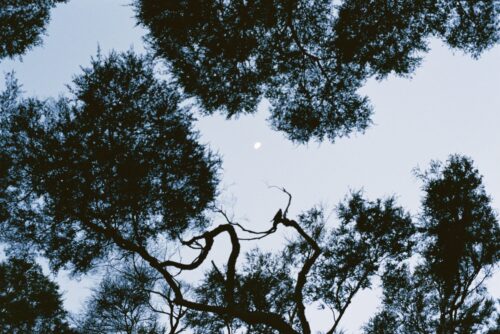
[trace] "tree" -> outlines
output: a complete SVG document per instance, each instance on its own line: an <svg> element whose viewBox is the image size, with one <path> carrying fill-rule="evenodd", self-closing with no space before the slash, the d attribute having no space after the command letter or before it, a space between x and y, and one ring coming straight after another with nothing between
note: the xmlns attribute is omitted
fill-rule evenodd
<svg viewBox="0 0 500 334"><path fill-rule="evenodd" d="M304 312L306 307L316 303L321 307L330 309L333 315L333 321L328 333L338 333L341 321L354 296L360 291L371 287L373 276L377 275L389 263L398 262L409 257L411 252L414 229L410 216L400 207L396 206L393 198L371 202L365 199L358 192L353 194L337 207L337 211L340 221L336 228L328 228L323 209L314 208L300 215L297 222L287 219L287 208L279 223L296 229L300 236L290 240L284 249L277 254L260 252L258 249L246 254L246 262L236 276L235 307L256 311L266 311L280 316L298 333L311 333L311 328ZM223 328L231 328L231 333L240 328L246 328L249 333L275 333L271 326L260 324L253 326L223 316L219 317L203 313L190 313L187 317L187 324L196 329L195 333L221 333ZM200 303L224 304L224 275L215 266L195 291L195 296Z"/></svg>
<svg viewBox="0 0 500 334"><path fill-rule="evenodd" d="M40 334L51 333L73 333L66 320L66 312L63 307L60 293L58 291L58 286L47 277L43 273L40 266L30 259L28 260L16 257L12 257L0 263L0 333L36 333Z"/></svg>
<svg viewBox="0 0 500 334"><path fill-rule="evenodd" d="M409 76L420 63L423 53L428 50L428 38L433 37L441 38L452 48L462 50L476 56L499 41L499 7L495 0L449 1L445 0L363 1L352 0L338 1L322 0L308 1L304 0L200 1L196 0L176 1L134 0L138 22L149 30L147 41L156 54L168 62L174 75L189 95L197 97L207 114L219 110L229 117L243 113L254 113L262 96L271 102L270 123L274 129L284 132L291 140L304 143L311 139L321 140L326 137L332 141L353 131L363 131L369 126L372 110L367 97L359 95L358 90L369 77L383 78L392 73L403 76Z"/></svg>
<svg viewBox="0 0 500 334"><path fill-rule="evenodd" d="M174 238L185 230L203 228L208 223L203 212L216 196L218 158L197 142L197 134L191 130L192 115L179 107L179 97L174 87L155 78L152 62L129 52L121 55L113 54L108 58L98 56L84 73L76 78L71 90L72 98L62 98L56 101L40 101L36 99L20 99L16 83L10 83L0 102L2 115L0 144L7 169L2 202L7 202L4 238L25 247L43 249L55 269L71 263L74 271L82 273L123 245L133 245L134 252L143 247L164 232L166 238Z"/></svg>
<svg viewBox="0 0 500 334"><path fill-rule="evenodd" d="M148 267L143 266L139 267L134 261L132 265L122 265L123 268L110 268L91 297L86 304L85 311L78 323L80 333L97 333L158 334L179 334L185 330L180 321L185 314L185 310L174 305L171 297L155 290L158 279L157 274ZM162 315L168 317L168 327L163 326L159 318ZM153 301L153 296L161 296L160 301Z"/></svg>
<svg viewBox="0 0 500 334"><path fill-rule="evenodd" d="M405 333L409 332L446 334L459 333L483 333L491 326L495 316L495 302L487 296L484 280L492 275L493 269L497 265L500 253L500 231L496 214L490 205L491 199L486 195L481 177L469 158L456 155L450 157L445 166L435 162L428 172L421 174L424 184L423 189L425 193L422 204L423 209L420 219L420 251L421 259L412 272L407 265L390 267L384 277L384 306L366 328L366 333ZM383 327L386 318L393 319L393 327Z"/></svg>
<svg viewBox="0 0 500 334"><path fill-rule="evenodd" d="M352 197L337 208L341 224L325 241L323 254L311 277L310 289L314 300L320 301L333 312L334 321L327 334L338 333L341 321L355 295L363 289L371 288L373 283L373 277L380 274L382 270L394 263L398 263L410 257L412 253L415 229L410 214L397 205L394 198L372 202L362 198L361 193L354 193Z"/></svg>
<svg viewBox="0 0 500 334"><path fill-rule="evenodd" d="M47 25L50 19L50 11L59 3L67 2L67 0L3 0L0 6L0 59L24 54L30 49L37 45L41 44L41 36L45 33Z"/></svg>

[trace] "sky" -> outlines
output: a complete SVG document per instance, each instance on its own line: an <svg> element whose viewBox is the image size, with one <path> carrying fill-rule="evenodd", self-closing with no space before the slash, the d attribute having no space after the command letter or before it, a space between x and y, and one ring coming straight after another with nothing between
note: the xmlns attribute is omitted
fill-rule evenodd
<svg viewBox="0 0 500 334"><path fill-rule="evenodd" d="M487 193L492 196L494 209L500 208L500 46L487 51L477 61L461 53L450 50L439 41L431 41L431 48L419 69L409 78L390 77L382 81L370 80L362 90L370 99L374 108L373 126L364 133L341 139L333 143L328 142L297 145L289 141L280 133L271 130L267 122L267 103L263 101L258 113L229 121L221 116L200 117L197 126L201 134L201 140L223 157L221 205L240 222L255 229L267 228L275 212L286 205L286 197L270 185L285 187L293 196L291 217L320 203L331 210L351 191L363 189L365 196L371 199L395 195L399 203L414 215L418 213L421 196L421 184L412 171L416 166L426 170L431 160L446 160L450 154L458 153L470 156L483 176ZM0 74L14 70L27 96L54 97L64 93L73 76L81 72L80 66L87 66L99 47L105 55L111 50L124 51L132 48L138 52L145 52L142 37L146 31L136 26L129 0L72 0L66 4L59 5L53 12L43 46L36 47L20 60L5 60L0 63ZM355 333L376 309L380 291L376 289L357 297L341 325L350 333ZM84 278L73 280L63 273L56 277L64 293L65 305L70 311L78 311L96 279ZM314 329L321 330L332 320L325 315L310 309L310 314ZM500 298L500 287L495 287L490 279L490 291L496 298ZM271 249L280 243L271 239L263 246ZM222 251L227 244L226 240L220 238L217 250ZM260 148L253 147L258 141Z"/></svg>

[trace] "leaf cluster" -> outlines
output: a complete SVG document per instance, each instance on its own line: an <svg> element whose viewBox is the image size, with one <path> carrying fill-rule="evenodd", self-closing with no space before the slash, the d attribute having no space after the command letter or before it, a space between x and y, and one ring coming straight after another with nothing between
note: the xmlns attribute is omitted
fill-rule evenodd
<svg viewBox="0 0 500 334"><path fill-rule="evenodd" d="M219 159L198 142L197 133L191 128L193 119L188 111L180 107L180 98L175 87L155 77L152 61L129 52L122 54L112 54L105 59L99 55L74 81L70 91L71 97L55 100L21 99L16 83L9 83L0 101L2 119L0 137L2 169L2 214L6 219L2 221L3 240L18 241L18 245L29 243L43 250L56 268L71 263L76 271L85 271L119 244L130 242L146 247L148 242L161 236L172 238L189 229L203 228L207 223L204 211L215 198L217 191Z"/></svg>
<svg viewBox="0 0 500 334"><path fill-rule="evenodd" d="M391 73L407 76L414 71L428 47L429 37L442 38L451 47L465 51L476 57L499 40L499 6L493 0L453 1L408 0L386 1L274 0L199 1L195 0L160 2L153 0L135 0L137 20L150 31L147 40L158 56L167 60L175 77L189 95L197 97L206 113L220 111L230 117L238 114L255 112L260 100L265 97L271 102L270 123L274 129L284 132L289 139L299 142L306 142L312 139L333 141L354 131L363 131L370 125L372 109L367 98L357 92L370 77L384 78Z"/></svg>
<svg viewBox="0 0 500 334"><path fill-rule="evenodd" d="M47 25L50 19L50 11L59 3L67 2L67 0L3 0L0 4L0 59L8 57L13 57L22 55L35 46L40 45L42 41L41 36L45 33Z"/></svg>
<svg viewBox="0 0 500 334"><path fill-rule="evenodd" d="M31 259L11 257L0 263L0 333L31 333L40 334L57 333L68 334L73 333L66 320L66 312L63 308L61 296L58 290L58 286L43 274L41 267Z"/></svg>
<svg viewBox="0 0 500 334"><path fill-rule="evenodd" d="M418 251L420 260L413 269L407 265L399 266L395 264L388 267L383 277L384 297L382 310L370 322L365 329L367 333L407 333L411 331L419 333L485 333L490 330L494 332L494 320L498 315L497 307L489 295L483 282L492 275L494 269L498 262L500 251L500 230L497 217L490 205L491 199L487 196L482 183L482 177L474 166L470 158L454 155L449 158L445 165L434 163L430 170L420 175L424 182L423 189L425 193L422 202L423 210L419 220ZM381 325L386 321L392 324L388 326Z"/></svg>

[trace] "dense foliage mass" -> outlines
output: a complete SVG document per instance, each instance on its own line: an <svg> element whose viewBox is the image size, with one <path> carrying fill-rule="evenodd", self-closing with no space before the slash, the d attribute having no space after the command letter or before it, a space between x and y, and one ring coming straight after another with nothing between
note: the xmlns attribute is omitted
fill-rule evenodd
<svg viewBox="0 0 500 334"><path fill-rule="evenodd" d="M151 299L150 292L154 285L155 273L148 268L140 267L134 265L122 266L123 267L108 271L86 304L84 314L77 323L80 333L91 333L95 334L118 333L157 334L167 333L166 329L161 324L159 317L167 312L162 311L162 306L155 308ZM174 334L175 330L169 333Z"/></svg>
<svg viewBox="0 0 500 334"><path fill-rule="evenodd" d="M75 78L71 91L72 97L51 101L21 98L15 82L9 81L7 90L0 98L1 117L0 130L0 145L2 149L2 164L5 168L2 193L4 224L10 226L3 236L10 241L43 249L56 268L71 263L76 271L84 271L92 267L95 261L106 256L117 245L128 242L144 245L164 232L166 237L174 237L187 229L204 227L206 223L203 212L213 200L216 193L218 159L196 141L197 135L191 128L192 119L188 111L179 107L179 98L174 87L154 77L152 63L131 53L121 55L113 54L108 58L97 57L82 75Z"/></svg>
<svg viewBox="0 0 500 334"><path fill-rule="evenodd" d="M45 34L47 22L49 22L51 9L59 3L65 2L68 0L2 0L0 4L0 59L7 57L12 57L25 54L30 49L34 46L41 44L41 35Z"/></svg>
<svg viewBox="0 0 500 334"><path fill-rule="evenodd" d="M198 97L205 110L210 113L219 110L229 116L255 111L261 98L266 97L271 103L271 123L274 128L285 133L290 139L301 142L327 137L332 141L355 130L362 131L370 124L371 107L367 98L357 92L369 77L383 78L391 73L404 76L412 73L420 62L423 53L428 50L429 37L437 37L445 41L450 47L462 50L476 56L499 40L499 5L493 0L450 1L446 0L361 1L301 0L202 1L196 0L174 1L135 0L138 21L149 30L148 41L158 56L165 58L171 66L173 72L188 94Z"/></svg>
<svg viewBox="0 0 500 334"><path fill-rule="evenodd" d="M16 257L12 257L0 263L0 333L32 333L36 334L57 333L65 334L73 333L70 329L66 321L66 313L62 306L61 296L58 291L58 286L47 277L43 273L40 266L31 260L24 259Z"/></svg>
<svg viewBox="0 0 500 334"><path fill-rule="evenodd" d="M453 155L445 166L436 163L427 173L423 174L425 196L423 200L423 211L419 221L420 239L419 252L421 259L414 269L410 270L408 265L387 268L383 281L384 293L383 308L370 322L366 328L367 333L408 333L412 332L445 334L458 333L485 333L489 328L493 334L499 327L491 327L495 312L495 301L489 297L482 281L491 276L500 256L500 230L496 215L490 205L490 199L486 194L478 171L474 168L470 159Z"/></svg>

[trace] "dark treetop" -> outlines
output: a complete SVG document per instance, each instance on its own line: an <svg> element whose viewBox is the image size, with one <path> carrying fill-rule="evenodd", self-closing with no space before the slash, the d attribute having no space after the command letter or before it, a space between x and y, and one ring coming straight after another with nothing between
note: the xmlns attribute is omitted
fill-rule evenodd
<svg viewBox="0 0 500 334"><path fill-rule="evenodd" d="M451 156L446 165L434 164L430 170L422 175L425 194L422 204L423 208L419 224L418 253L422 256L413 271L408 265L388 267L383 278L384 296L382 309L370 322L365 329L367 333L432 333L445 334L464 333L498 333L499 327L492 322L500 315L496 310L495 301L490 298L483 283L485 279L491 276L500 256L500 230L497 217L490 204L491 200L486 194L480 175L469 158L458 156Z"/></svg>
<svg viewBox="0 0 500 334"><path fill-rule="evenodd" d="M62 306L62 302L61 297L58 291L58 286L47 277L43 273L40 266L31 260L18 257L12 257L0 263L0 333L4 334L11 333L31 333L38 334L61 333L74 333L70 330L66 320L66 313Z"/></svg>
<svg viewBox="0 0 500 334"><path fill-rule="evenodd" d="M173 237L187 229L204 227L206 223L203 212L216 195L218 159L197 142L197 134L191 130L191 114L180 107L176 88L154 77L152 63L131 53L93 59L91 67L84 69L71 86L71 97L52 101L19 98L19 89L13 81L8 82L8 89L0 97L1 118L0 131L1 162L3 169L0 208L8 230L2 230L5 238L27 246L33 244L42 249L56 267L69 263L73 264L75 270L85 270L114 247L109 236L144 245L164 232L166 237Z"/></svg>
<svg viewBox="0 0 500 334"><path fill-rule="evenodd" d="M49 22L51 9L58 3L66 2L68 0L0 0L0 61L6 57L12 57L25 54L30 49L34 46L41 44L41 37L45 32L47 23Z"/></svg>
<svg viewBox="0 0 500 334"><path fill-rule="evenodd" d="M332 140L355 131L363 131L370 123L371 108L367 98L358 94L358 89L371 77L383 78L390 73L404 76L412 73L420 62L422 54L427 51L429 37L436 37L445 41L450 47L462 50L476 56L499 40L499 7L495 0L450 1L446 0L359 1L303 0L240 0L226 1L204 0L161 1L151 0L134 0L138 21L149 30L147 41L156 54L166 60L187 94L197 97L206 112L211 113L219 109L229 117L237 114L254 112L262 97L268 98L271 103L270 121L274 129L284 132L290 139L300 142L327 137Z"/></svg>

